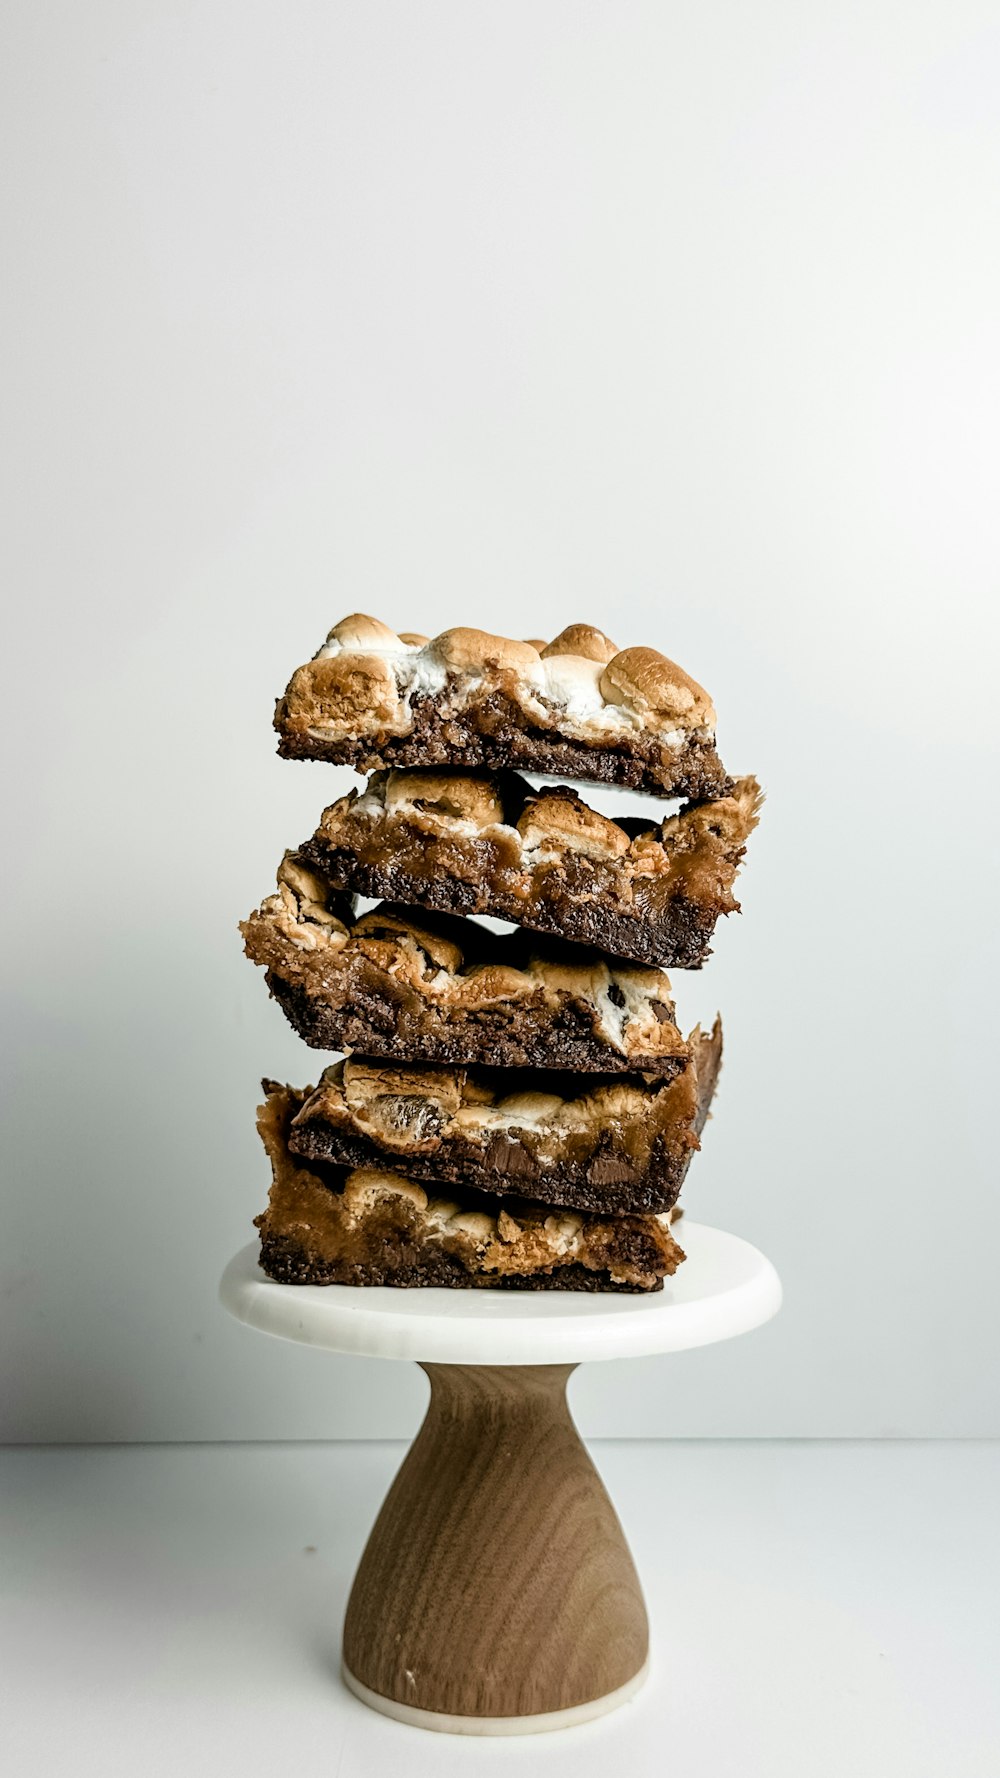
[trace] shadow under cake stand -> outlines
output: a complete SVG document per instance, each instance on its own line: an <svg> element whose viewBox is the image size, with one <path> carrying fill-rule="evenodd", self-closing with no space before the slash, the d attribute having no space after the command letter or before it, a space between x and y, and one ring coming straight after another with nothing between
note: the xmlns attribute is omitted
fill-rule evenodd
<svg viewBox="0 0 1000 1778"><path fill-rule="evenodd" d="M743 1334L771 1319L781 1305L781 1285L771 1262L743 1239L684 1219L679 1231L688 1259L661 1292L645 1295L281 1285L262 1274L256 1242L237 1253L221 1280L221 1301L237 1319L268 1334L342 1354L417 1361L430 1379L431 1395L425 1419L383 1503L359 1565L347 1607L343 1638L343 1679L372 1708L409 1724L456 1733L509 1734L572 1726L615 1708L637 1693L648 1671L648 1624L641 1587L618 1517L572 1421L566 1399L567 1379L580 1362L678 1352Z"/></svg>

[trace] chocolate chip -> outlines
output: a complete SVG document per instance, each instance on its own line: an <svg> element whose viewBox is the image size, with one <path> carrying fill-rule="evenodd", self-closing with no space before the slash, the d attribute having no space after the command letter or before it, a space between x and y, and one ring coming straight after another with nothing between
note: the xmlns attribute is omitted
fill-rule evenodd
<svg viewBox="0 0 1000 1778"><path fill-rule="evenodd" d="M534 1177L538 1171L536 1159L521 1142L496 1131L491 1137L484 1156L485 1164L494 1171L516 1178Z"/></svg>
<svg viewBox="0 0 1000 1778"><path fill-rule="evenodd" d="M607 1186L634 1183L637 1177L635 1169L626 1161L613 1154L605 1152L597 1155L590 1164L587 1170L587 1178L589 1183L595 1186Z"/></svg>

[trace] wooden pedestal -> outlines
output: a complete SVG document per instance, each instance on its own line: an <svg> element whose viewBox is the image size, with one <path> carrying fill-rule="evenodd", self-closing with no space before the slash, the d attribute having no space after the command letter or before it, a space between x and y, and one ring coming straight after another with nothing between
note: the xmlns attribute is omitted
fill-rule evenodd
<svg viewBox="0 0 1000 1778"><path fill-rule="evenodd" d="M343 1645L345 1676L369 1702L411 1721L428 1712L465 1720L474 1732L501 1732L500 1718L521 1729L535 1725L513 1720L570 1712L581 1718L620 1701L616 1694L640 1684L648 1654L648 1627L641 1587L617 1515L572 1421L565 1395L573 1365L505 1366L424 1364L432 1392L426 1418L386 1498L361 1560L347 1609Z"/></svg>
<svg viewBox="0 0 1000 1778"><path fill-rule="evenodd" d="M423 1425L382 1507L358 1569L345 1620L343 1672L347 1685L371 1707L418 1726L468 1734L506 1734L568 1726L613 1708L636 1693L646 1673L648 1631L641 1589L616 1514L573 1425L565 1399L566 1381L579 1362L681 1351L746 1333L776 1314L781 1287L771 1263L747 1242L685 1219L681 1233L688 1260L662 1291L644 1296L600 1293L283 1286L262 1275L255 1243L233 1257L221 1282L222 1301L236 1318L273 1336L339 1353L420 1362L431 1382L431 1400Z"/></svg>

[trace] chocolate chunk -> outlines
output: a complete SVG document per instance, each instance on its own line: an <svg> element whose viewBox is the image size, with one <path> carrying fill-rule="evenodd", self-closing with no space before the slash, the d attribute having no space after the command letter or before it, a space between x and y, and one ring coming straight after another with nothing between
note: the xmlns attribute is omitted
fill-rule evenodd
<svg viewBox="0 0 1000 1778"><path fill-rule="evenodd" d="M621 1157L606 1151L596 1155L587 1170L587 1178L592 1185L602 1187L634 1183L636 1178L636 1169Z"/></svg>
<svg viewBox="0 0 1000 1778"><path fill-rule="evenodd" d="M484 1155L484 1166L490 1171L521 1181L536 1177L538 1171L537 1162L525 1146L518 1140L496 1131L490 1139Z"/></svg>

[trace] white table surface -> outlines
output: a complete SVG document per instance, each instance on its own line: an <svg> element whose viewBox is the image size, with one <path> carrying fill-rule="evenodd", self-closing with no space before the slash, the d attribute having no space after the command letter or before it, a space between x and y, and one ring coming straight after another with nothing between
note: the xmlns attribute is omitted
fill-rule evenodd
<svg viewBox="0 0 1000 1778"><path fill-rule="evenodd" d="M403 1444L32 1449L0 1451L3 1542L0 1614L0 1768L14 1777L185 1778L321 1773L333 1778L443 1778L480 1772L606 1778L609 1772L709 1778L996 1778L1000 1770L1000 1446L968 1444L621 1443L591 1446L623 1518L647 1590L654 1640L654 1677L635 1703L589 1726L538 1739L475 1743L404 1728L369 1711L345 1692L336 1674L341 1611L367 1529L404 1449Z"/></svg>

